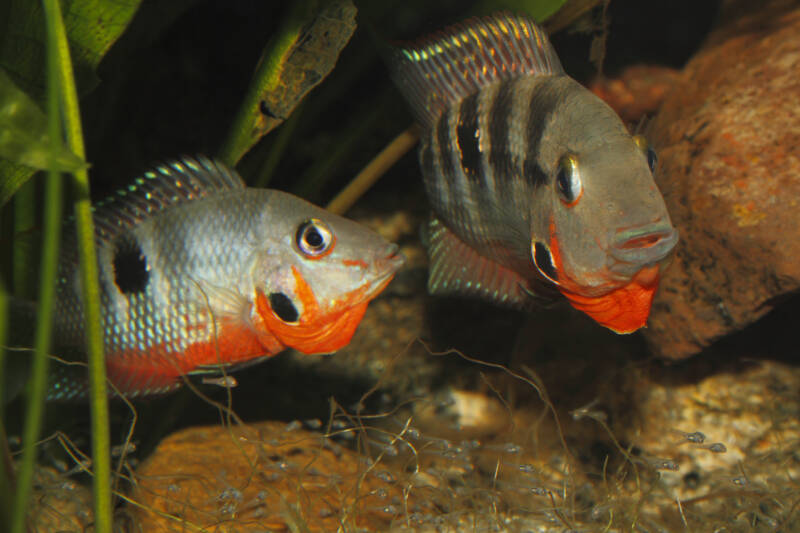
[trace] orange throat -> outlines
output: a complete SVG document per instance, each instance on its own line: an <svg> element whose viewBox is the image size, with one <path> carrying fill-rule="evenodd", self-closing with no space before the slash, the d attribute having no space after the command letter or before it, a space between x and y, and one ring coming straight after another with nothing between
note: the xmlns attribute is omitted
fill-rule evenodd
<svg viewBox="0 0 800 533"><path fill-rule="evenodd" d="M345 294L330 310L322 310L311 288L296 268L292 267L296 283L297 295L303 305L303 313L298 322L290 324L279 319L270 307L269 300L263 292L258 291L256 297L256 308L265 328L283 345L307 354L322 354L335 352L348 344L363 317L370 299L368 292L368 285ZM382 286L369 292L376 296L390 280L386 280Z"/></svg>
<svg viewBox="0 0 800 533"><path fill-rule="evenodd" d="M658 286L659 278L659 266L652 266L641 269L630 283L601 296L595 297L586 297L563 288L559 288L572 306L588 315L600 324L619 334L629 334L645 326L649 315L655 292Z"/></svg>

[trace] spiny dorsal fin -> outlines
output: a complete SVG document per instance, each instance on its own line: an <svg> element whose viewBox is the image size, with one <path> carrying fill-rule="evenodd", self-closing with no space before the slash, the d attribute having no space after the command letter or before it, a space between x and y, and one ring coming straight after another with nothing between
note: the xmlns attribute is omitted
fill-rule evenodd
<svg viewBox="0 0 800 533"><path fill-rule="evenodd" d="M489 84L526 75L551 75L564 73L560 62L544 31L527 17L502 13L491 16L470 19L450 27L415 46L395 50L392 62L394 80L410 104L418 120L424 125L430 126L440 114L443 108L456 102Z"/></svg>
<svg viewBox="0 0 800 533"><path fill-rule="evenodd" d="M119 190L115 195L94 205L94 219L96 230L96 237L101 241L112 239L122 230L134 226L160 210L180 204L206 197L216 192L244 188L244 182L238 174L221 163L209 159L203 156L195 158L187 157L161 165L135 179L127 188Z"/></svg>

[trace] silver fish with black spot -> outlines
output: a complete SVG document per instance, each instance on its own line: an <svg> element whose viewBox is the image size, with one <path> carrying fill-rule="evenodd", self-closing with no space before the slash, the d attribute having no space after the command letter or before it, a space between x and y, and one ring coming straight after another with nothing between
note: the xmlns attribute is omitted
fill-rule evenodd
<svg viewBox="0 0 800 533"><path fill-rule="evenodd" d="M113 390L128 397L165 392L180 385L182 376L198 373L219 373L222 367L242 366L290 348L309 354L333 353L348 343L365 312L368 302L382 292L404 260L397 247L367 228L282 191L246 188L238 174L206 158L185 158L147 172L121 194L94 210L100 282L106 368ZM59 356L81 354L84 346L83 301L74 236L66 236L62 247L56 305L54 350ZM50 365L60 373L50 391L51 400L85 396L87 380L61 365Z"/></svg>
<svg viewBox="0 0 800 533"><path fill-rule="evenodd" d="M617 333L630 333L645 325L661 273L679 239L653 177L657 157L644 138L631 135L616 114L606 104L564 73L558 58L542 29L525 17L502 14L468 21L444 30L418 45L394 50L392 76L423 128L419 153L424 182L434 213L429 229L429 253L431 261L428 286L431 293L470 295L513 306L527 307L534 297L561 293L576 308Z"/></svg>

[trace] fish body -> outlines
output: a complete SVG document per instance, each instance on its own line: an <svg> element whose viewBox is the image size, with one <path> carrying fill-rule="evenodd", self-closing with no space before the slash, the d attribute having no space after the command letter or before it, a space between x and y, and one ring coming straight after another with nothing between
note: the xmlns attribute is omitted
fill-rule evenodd
<svg viewBox="0 0 800 533"><path fill-rule="evenodd" d="M395 246L366 228L282 191L245 188L239 175L210 160L185 158L144 174L126 192L94 210L107 375L116 392L130 397L165 392L179 385L183 375L250 363L290 347L308 354L333 353L349 342L370 301L386 286L403 261ZM54 347L56 353L80 353L84 344L84 308L74 237L67 237L62 247L57 294ZM66 399L85 395L86 381L66 372L52 385L51 398Z"/></svg>
<svg viewBox="0 0 800 533"><path fill-rule="evenodd" d="M565 74L543 30L525 17L498 14L449 28L416 46L396 50L392 62L394 79L423 128L419 151L420 164L433 215L428 230L431 265L428 286L431 293L472 295L512 306L527 307L536 298L549 298L560 293L574 306L617 333L629 333L645 325L660 274L678 239L653 176L656 155L641 136L632 136L615 113L605 103Z"/></svg>

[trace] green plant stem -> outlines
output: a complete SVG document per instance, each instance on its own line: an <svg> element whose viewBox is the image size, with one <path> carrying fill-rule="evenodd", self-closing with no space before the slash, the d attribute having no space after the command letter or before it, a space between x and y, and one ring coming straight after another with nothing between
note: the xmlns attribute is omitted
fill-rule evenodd
<svg viewBox="0 0 800 533"><path fill-rule="evenodd" d="M84 169L73 173L75 194L74 210L77 229L81 284L83 292L84 316L89 375L91 411L92 447L94 471L93 483L94 495L94 532L99 533L112 533L111 472L109 419L100 307L100 295L90 197L88 172ZM47 20L49 41L54 41L62 83L61 100L68 146L78 156L85 160L85 155L77 93L67 39L58 0L43 0Z"/></svg>
<svg viewBox="0 0 800 533"><path fill-rule="evenodd" d="M0 274L0 391L3 391L6 384L6 347L8 343L8 326L10 318L9 307L9 300L10 296L5 287L2 274ZM2 426L5 415L5 400L3 394L0 392L0 426Z"/></svg>
<svg viewBox="0 0 800 533"><path fill-rule="evenodd" d="M12 487L13 466L11 462L7 442L7 436L5 430L5 418L4 399L0 393L0 529L8 531L10 524L13 494ZM6 377L5 372L5 358L9 315L8 311L9 307L8 303L9 297L4 285L0 280L0 391L4 385Z"/></svg>
<svg viewBox="0 0 800 533"><path fill-rule="evenodd" d="M14 231L13 260L13 270L10 284L13 288L16 296L32 300L35 284L33 274L29 265L36 264L34 248L29 237L36 223L35 211L36 201L36 184L33 180L29 180L18 189L13 198Z"/></svg>
<svg viewBox="0 0 800 533"><path fill-rule="evenodd" d="M0 527L4 531L9 530L12 513L15 490L15 482L13 476L13 465L4 424L0 419L0 456L0 491Z"/></svg>
<svg viewBox="0 0 800 533"><path fill-rule="evenodd" d="M58 262L58 252L62 213L61 201L63 184L59 172L50 170L46 178L44 204L44 239L40 271L38 307L32 368L27 393L27 411L23 431L23 452L19 470L11 529L12 533L24 533L29 500L32 489L37 444L41 430L47 387L48 352L50 348ZM61 136L61 127L59 109L59 75L55 59L48 53L48 126L53 153L57 152Z"/></svg>
<svg viewBox="0 0 800 533"><path fill-rule="evenodd" d="M258 172L255 180L252 186L261 188L266 187L269 183L299 123L303 107L302 101L295 109L289 118L278 129L274 137L274 141L265 159Z"/></svg>
<svg viewBox="0 0 800 533"><path fill-rule="evenodd" d="M336 169L355 149L367 134L385 114L384 107L392 94L386 90L382 95L375 99L367 112L356 116L345 129L347 133L337 140L332 148L316 160L298 180L292 191L296 195L318 202L320 198L314 198L312 195L319 194L321 187L331 176Z"/></svg>
<svg viewBox="0 0 800 533"><path fill-rule="evenodd" d="M260 63L232 125L225 142L219 154L220 159L231 167L235 166L247 150L259 139L255 131L254 118L260 115L261 94L275 89L280 82L284 64L290 51L297 41L308 17L308 1L292 2L287 15L280 28L267 46L266 52Z"/></svg>

